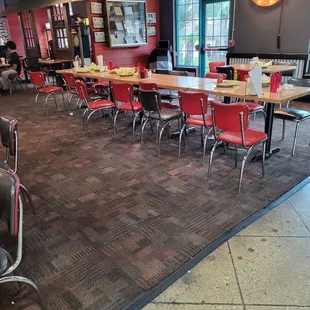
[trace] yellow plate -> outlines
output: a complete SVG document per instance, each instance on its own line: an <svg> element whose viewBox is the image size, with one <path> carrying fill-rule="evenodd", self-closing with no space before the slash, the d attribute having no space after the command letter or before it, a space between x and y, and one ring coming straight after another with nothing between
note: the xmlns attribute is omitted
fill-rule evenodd
<svg viewBox="0 0 310 310"><path fill-rule="evenodd" d="M87 73L91 71L91 69L89 68L73 68L74 71L78 73Z"/></svg>
<svg viewBox="0 0 310 310"><path fill-rule="evenodd" d="M231 81L224 81L224 82L219 84L215 83L217 87L224 88L234 87L234 86L238 85L238 83Z"/></svg>

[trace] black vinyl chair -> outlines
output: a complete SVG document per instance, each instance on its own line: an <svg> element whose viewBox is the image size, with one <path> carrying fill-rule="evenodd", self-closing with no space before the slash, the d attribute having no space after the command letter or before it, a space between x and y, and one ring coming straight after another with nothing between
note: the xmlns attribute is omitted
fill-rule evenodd
<svg viewBox="0 0 310 310"><path fill-rule="evenodd" d="M294 62L277 61L273 64L275 65L284 66L295 66L296 68L297 64L298 63ZM285 77L293 77L295 73L296 69L292 69L292 70L282 72L282 76Z"/></svg>
<svg viewBox="0 0 310 310"><path fill-rule="evenodd" d="M15 119L10 117L0 116L0 131L1 141L6 150L6 158L2 163L0 160L0 168L10 171L13 173L17 173L18 163L18 121ZM25 186L21 184L20 185L23 197L27 197L32 210L33 214L35 214L35 210L33 202L31 196ZM12 157L14 162L13 165L13 170L9 164Z"/></svg>
<svg viewBox="0 0 310 310"><path fill-rule="evenodd" d="M285 137L285 127L286 121L291 121L296 123L294 138L292 150L291 154L292 154L293 157L295 153L297 140L298 136L299 124L302 122L310 119L310 112L309 112L305 110L295 108L291 108L289 107L290 103L289 101L286 107L286 108L274 110L274 117L283 121L282 136L282 141ZM295 86L310 87L310 79L306 79L290 78L291 79L287 82L290 84ZM310 96L307 96L300 99L297 100L299 101L310 102Z"/></svg>
<svg viewBox="0 0 310 310"><path fill-rule="evenodd" d="M217 74L218 73L226 74L226 79L229 80L233 80L234 78L234 68L231 66L220 66L216 67Z"/></svg>
<svg viewBox="0 0 310 310"><path fill-rule="evenodd" d="M22 259L23 231L23 205L20 193L20 184L18 176L14 173L0 168L0 217L5 219L8 224L8 231L11 236L17 237L17 251L15 260L8 251L0 247L0 283L16 282L30 285L34 288L40 301L41 307L42 309L46 309L45 304L36 284L31 280L25 277L14 275L14 272L20 264Z"/></svg>
<svg viewBox="0 0 310 310"><path fill-rule="evenodd" d="M139 96L143 109L142 125L141 130L141 134L140 147L142 147L143 139L143 134L145 127L148 122L150 123L151 129L153 132L153 126L152 121L155 121L156 125L156 140L158 144L158 155L160 155L160 147L162 135L165 129L168 131L168 135L170 138L168 128L173 120L178 120L180 128L180 121L182 117L182 112L176 110L170 109L161 109L161 96L159 91L153 90L142 90L140 87L139 92ZM159 130L160 125L163 127Z"/></svg>
<svg viewBox="0 0 310 310"><path fill-rule="evenodd" d="M178 92L174 90L166 89L160 89L159 91L161 95L161 99L165 100L170 101L178 99ZM186 71L169 70L167 73L168 75L183 76L188 76L188 72ZM161 72L156 72L159 73Z"/></svg>

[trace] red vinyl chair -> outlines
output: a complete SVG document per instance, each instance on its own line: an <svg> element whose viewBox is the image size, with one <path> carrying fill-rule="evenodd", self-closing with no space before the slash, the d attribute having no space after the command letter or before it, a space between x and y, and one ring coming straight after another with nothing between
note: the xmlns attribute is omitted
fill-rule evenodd
<svg viewBox="0 0 310 310"><path fill-rule="evenodd" d="M157 84L156 83L152 83L142 82L140 80L139 85L141 90L144 90L149 91L154 90L159 91L159 88ZM170 102L165 101L161 101L161 108L174 109L179 109L179 106L177 105L175 105Z"/></svg>
<svg viewBox="0 0 310 310"><path fill-rule="evenodd" d="M85 120L86 115L87 117L86 121L87 135L89 134L88 125L89 120L94 113L101 110L108 110L112 128L113 126L113 118L112 113L115 108L115 104L112 101L104 99L100 100L101 99L92 101L89 97L86 84L80 80L76 80L75 83L75 88L80 100L80 105L83 105L87 107L84 112L83 115L83 128L84 130Z"/></svg>
<svg viewBox="0 0 310 310"><path fill-rule="evenodd" d="M217 72L216 68L219 66L225 66L225 61L222 61L218 62L209 62L209 70L211 73L215 73Z"/></svg>
<svg viewBox="0 0 310 310"><path fill-rule="evenodd" d="M46 113L48 116L48 99L53 95L56 108L58 109L57 101L56 100L55 93L61 93L62 95L63 100L63 104L66 110L68 110L66 106L64 97L64 93L62 88L58 86L46 86L45 80L43 72L31 72L30 70L29 74L32 82L34 86L37 91L37 94L35 98L36 107L38 102L38 98L40 94L45 94L46 96L45 101L46 109Z"/></svg>
<svg viewBox="0 0 310 310"><path fill-rule="evenodd" d="M201 127L201 140L203 147L203 154L202 161L204 165L205 153L208 138L213 128L212 125L212 119L211 114L207 113L208 96L206 93L198 92L188 92L180 91L178 92L180 104L180 108L184 115L184 123L181 130L179 138L179 158L181 155L181 142L184 135L184 142L186 145L185 140L184 131L188 125L197 126ZM204 130L207 129L208 131L207 136L206 134L204 138Z"/></svg>
<svg viewBox="0 0 310 310"><path fill-rule="evenodd" d="M238 104L229 104L231 105L216 103L212 103L211 106L214 134L216 141L212 149L209 162L208 178L211 179L211 172L213 156L219 142L227 143L235 145L235 167L237 167L238 146L240 146L247 150L242 162L240 174L238 191L241 192L241 187L245 163L253 148L257 145L261 143L263 144L263 148L262 152L263 156L262 165L262 172L264 177L265 148L267 137L266 133L254 130L248 128L248 123L249 109L246 105ZM222 133L217 134L217 130Z"/></svg>
<svg viewBox="0 0 310 310"><path fill-rule="evenodd" d="M0 247L0 284L4 283L15 282L30 285L35 291L40 301L41 309L47 309L44 301L36 284L31 280L25 277L13 274L21 263L23 250L23 204L20 191L20 182L18 177L16 174L6 170L0 169L0 199L1 203L0 208L0 218L5 217L8 224L8 229L9 235L16 237L17 241L16 257L14 259L6 249Z"/></svg>
<svg viewBox="0 0 310 310"><path fill-rule="evenodd" d="M227 79L227 75L223 73L219 73L209 72L210 73L206 73L205 78L214 79L216 79L221 76L222 76L224 81L225 80Z"/></svg>
<svg viewBox="0 0 310 310"><path fill-rule="evenodd" d="M133 132L132 139L134 144L135 140L135 127L136 121L139 115L143 108L141 103L137 101L134 101L134 94L133 85L130 83L125 83L111 82L111 88L112 96L115 103L116 111L114 118L114 137L116 137L117 127L116 125L117 117L120 111L129 112L133 112Z"/></svg>

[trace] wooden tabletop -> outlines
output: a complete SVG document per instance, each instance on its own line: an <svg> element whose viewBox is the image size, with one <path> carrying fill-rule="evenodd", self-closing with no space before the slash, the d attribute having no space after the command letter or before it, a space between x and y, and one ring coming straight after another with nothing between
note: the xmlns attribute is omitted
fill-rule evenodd
<svg viewBox="0 0 310 310"><path fill-rule="evenodd" d="M294 66L276 65L273 65L263 69L262 70L263 73L271 74L277 72L284 72L294 70L298 67ZM245 70L249 71L253 69L253 65L247 64L230 64L232 65L222 66L225 67L232 67L236 70Z"/></svg>
<svg viewBox="0 0 310 310"><path fill-rule="evenodd" d="M56 64L60 64L68 62L72 62L72 60L62 59L48 59L46 60L39 60L40 65L41 64L50 65Z"/></svg>
<svg viewBox="0 0 310 310"><path fill-rule="evenodd" d="M236 86L227 88L221 88L216 86L216 79L210 79L186 76L179 76L156 74L152 74L152 77L141 80L150 83L156 83L160 88L164 88L178 90L200 91L219 96L225 96L235 98L280 104L286 103L290 100L293 100L310 94L310 88L302 87L297 87L293 90L280 91L276 93L270 93L269 87L263 88L263 97L245 95L246 82L242 82L236 81ZM139 84L140 78L136 76L122 77L116 74L109 74L102 72L96 72L92 71L87 73L77 73L73 70L56 70L56 73L61 74L68 72L74 73L78 77L90 78L95 79L109 81L129 82L135 84Z"/></svg>

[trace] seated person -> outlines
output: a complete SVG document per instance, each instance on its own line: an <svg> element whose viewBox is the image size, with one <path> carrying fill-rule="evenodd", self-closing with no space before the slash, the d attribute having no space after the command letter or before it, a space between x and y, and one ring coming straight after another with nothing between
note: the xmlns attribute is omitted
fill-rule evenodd
<svg viewBox="0 0 310 310"><path fill-rule="evenodd" d="M9 67L1 69L0 74L3 88L0 92L3 94L4 93L9 93L9 86L10 80L8 79L13 76L17 76L20 74L21 70L21 64L19 56L16 51L16 46L15 42L12 41L8 41L5 45L6 48L9 56Z"/></svg>

